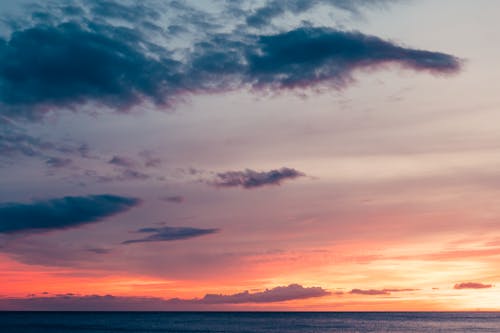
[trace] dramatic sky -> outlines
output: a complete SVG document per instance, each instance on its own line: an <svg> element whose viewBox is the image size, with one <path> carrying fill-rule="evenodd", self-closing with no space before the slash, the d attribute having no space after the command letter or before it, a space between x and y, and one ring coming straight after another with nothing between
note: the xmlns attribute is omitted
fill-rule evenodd
<svg viewBox="0 0 500 333"><path fill-rule="evenodd" d="M500 242L498 198L500 194L500 97L495 82L500 81L499 1L418 0L280 0L50 1L4 0L0 2L0 309L34 310L444 310L500 310Z"/></svg>

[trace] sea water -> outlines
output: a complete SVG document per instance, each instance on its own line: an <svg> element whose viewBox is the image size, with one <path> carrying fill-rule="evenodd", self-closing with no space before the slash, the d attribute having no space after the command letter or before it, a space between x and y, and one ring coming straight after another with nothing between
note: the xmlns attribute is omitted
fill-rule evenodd
<svg viewBox="0 0 500 333"><path fill-rule="evenodd" d="M62 333L75 332L80 333L147 332L210 333L221 332L248 333L252 332L277 333L377 332L500 332L500 313L488 312L0 312L0 333Z"/></svg>

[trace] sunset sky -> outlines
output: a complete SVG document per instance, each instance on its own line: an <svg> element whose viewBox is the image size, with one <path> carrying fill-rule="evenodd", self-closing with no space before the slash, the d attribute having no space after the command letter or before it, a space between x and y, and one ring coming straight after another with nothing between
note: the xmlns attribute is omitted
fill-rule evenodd
<svg viewBox="0 0 500 333"><path fill-rule="evenodd" d="M326 311L413 310L500 310L500 139L499 66L500 2L492 0L350 0L279 0L51 1L3 0L0 9L0 310L322 310Z"/></svg>

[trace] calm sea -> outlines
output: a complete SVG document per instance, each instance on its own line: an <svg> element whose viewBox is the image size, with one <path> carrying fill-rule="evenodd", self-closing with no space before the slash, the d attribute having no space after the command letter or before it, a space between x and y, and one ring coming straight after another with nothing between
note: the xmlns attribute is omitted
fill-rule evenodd
<svg viewBox="0 0 500 333"><path fill-rule="evenodd" d="M206 332L230 332L241 333L245 332L284 333L370 332L500 332L500 313L471 312L449 313L348 313L316 312L310 313L246 312L106 312L0 312L0 333L40 333L47 332L54 333L65 332L89 333L106 332Z"/></svg>

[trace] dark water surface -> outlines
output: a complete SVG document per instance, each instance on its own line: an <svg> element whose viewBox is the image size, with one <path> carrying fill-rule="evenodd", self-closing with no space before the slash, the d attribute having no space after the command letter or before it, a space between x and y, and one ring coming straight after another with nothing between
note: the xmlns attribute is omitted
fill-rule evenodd
<svg viewBox="0 0 500 333"><path fill-rule="evenodd" d="M130 332L207 332L230 332L241 333L245 332L284 333L373 332L500 332L500 313L472 312L439 313L435 312L424 313L406 312L366 312L358 313L340 312L194 312L0 312L0 333L32 333L37 332L64 333L68 332L87 333Z"/></svg>

